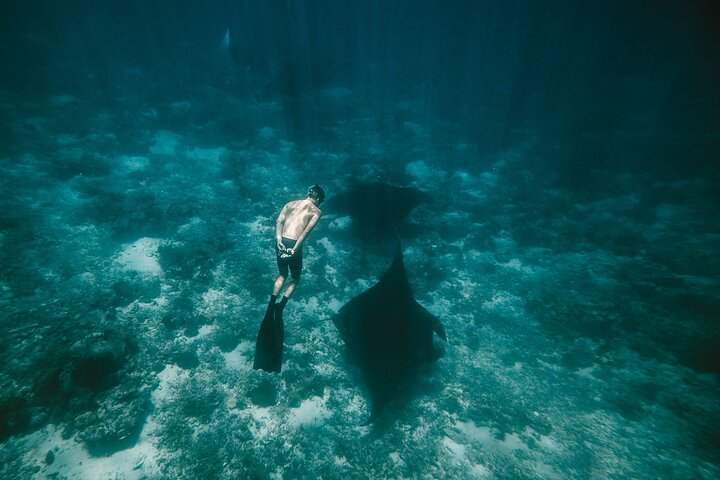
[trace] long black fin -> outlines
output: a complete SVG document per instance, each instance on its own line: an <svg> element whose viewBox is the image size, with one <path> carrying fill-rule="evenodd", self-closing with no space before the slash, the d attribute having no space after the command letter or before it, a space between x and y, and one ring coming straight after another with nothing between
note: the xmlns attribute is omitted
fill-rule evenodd
<svg viewBox="0 0 720 480"><path fill-rule="evenodd" d="M273 303L269 304L259 330L256 342L256 348L253 368L257 370L260 369L272 373L280 373L282 365L282 360L284 337L284 328L281 308L277 309Z"/></svg>

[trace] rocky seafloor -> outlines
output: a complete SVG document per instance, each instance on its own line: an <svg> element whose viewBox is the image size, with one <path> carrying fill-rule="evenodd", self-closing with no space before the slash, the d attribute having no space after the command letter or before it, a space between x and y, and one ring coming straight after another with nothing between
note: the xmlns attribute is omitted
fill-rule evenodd
<svg viewBox="0 0 720 480"><path fill-rule="evenodd" d="M554 153L531 131L513 145L490 153L444 124L431 122L410 102L394 104L387 120L366 115L347 89L321 91L313 106L333 121L312 141L297 140L283 127L281 103L250 101L207 90L146 105L122 99L104 108L71 93L25 100L3 97L5 147L0 160L0 249L1 263L0 474L1 478L608 478L718 478L720 474L720 390L718 386L719 224L713 202L718 185L712 178L667 178L644 172L596 171L592 191L569 187L551 166ZM285 202L303 196L308 185L320 182L331 196L361 181L379 180L426 190L434 200L413 210L400 227L408 273L417 300L443 321L449 340L444 356L426 369L415 386L380 419L368 425L368 398L331 319L343 304L372 285L389 265L394 239L360 242L350 217L325 216L306 245L303 282L285 312L285 359L280 376L252 370L254 341L274 277L273 234L275 217Z"/></svg>

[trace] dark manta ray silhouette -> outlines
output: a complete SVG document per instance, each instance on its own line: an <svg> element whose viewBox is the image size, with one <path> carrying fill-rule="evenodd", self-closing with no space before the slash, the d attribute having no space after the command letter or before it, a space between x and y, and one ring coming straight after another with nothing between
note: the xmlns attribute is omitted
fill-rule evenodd
<svg viewBox="0 0 720 480"><path fill-rule="evenodd" d="M351 300L341 308L333 320L349 351L351 359L358 365L366 382L372 405L370 421L374 420L378 414L418 372L418 365L425 363L432 363L443 354L433 343L433 332L447 342L446 333L439 319L429 312L414 299L407 277L400 242L391 266L377 284Z"/></svg>
<svg viewBox="0 0 720 480"><path fill-rule="evenodd" d="M391 234L400 221L415 207L430 200L430 195L417 189L409 187L398 187L379 182L360 184L349 190L333 196L324 204L325 213L345 215L352 217L358 224L362 231L375 233L382 232Z"/></svg>

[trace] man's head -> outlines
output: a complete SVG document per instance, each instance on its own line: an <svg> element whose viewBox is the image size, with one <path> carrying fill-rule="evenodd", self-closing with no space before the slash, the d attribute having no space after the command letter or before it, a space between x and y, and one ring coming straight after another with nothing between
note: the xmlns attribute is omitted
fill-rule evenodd
<svg viewBox="0 0 720 480"><path fill-rule="evenodd" d="M325 193L323 189L318 185L316 184L309 188L308 194L308 198L309 197L314 200L317 205L321 204L325 198Z"/></svg>

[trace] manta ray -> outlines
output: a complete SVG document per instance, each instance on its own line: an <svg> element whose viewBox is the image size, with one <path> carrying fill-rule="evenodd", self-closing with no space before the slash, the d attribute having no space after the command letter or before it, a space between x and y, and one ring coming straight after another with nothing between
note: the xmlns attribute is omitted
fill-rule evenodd
<svg viewBox="0 0 720 480"><path fill-rule="evenodd" d="M408 214L412 209L419 205L430 201L431 197L426 193L411 187L398 187L380 182L360 184L349 190L333 196L323 206L326 213L350 216L362 232L373 234L383 233L392 234L395 228Z"/></svg>
<svg viewBox="0 0 720 480"><path fill-rule="evenodd" d="M419 366L436 361L443 353L434 344L432 335L437 334L443 341L447 341L445 330L439 319L424 308L414 298L406 273L401 246L398 241L397 251L390 267L377 284L351 300L341 308L333 320L349 352L351 360L357 364L364 378L372 404L370 422L374 419L390 401L398 397L400 392L419 372Z"/></svg>

